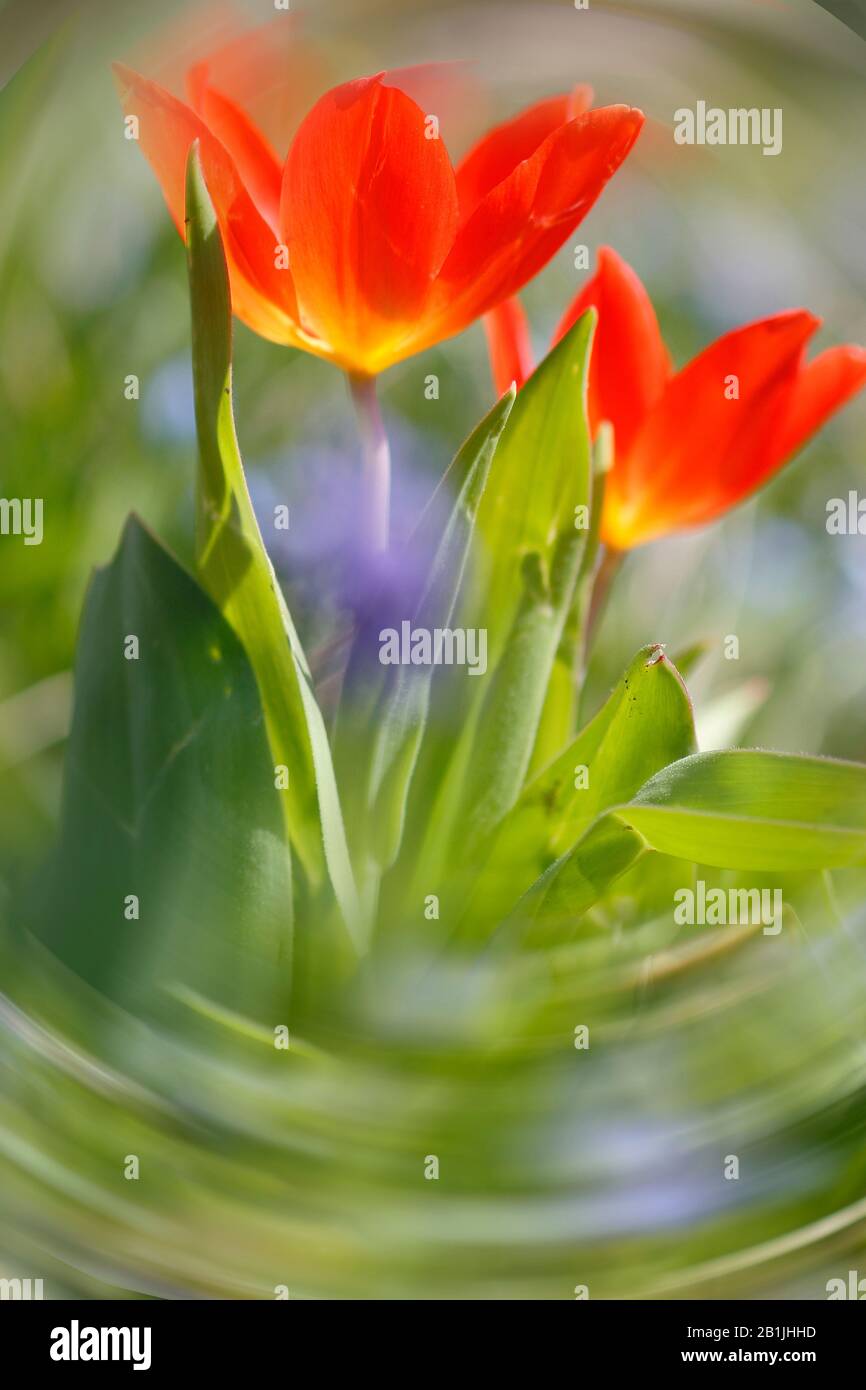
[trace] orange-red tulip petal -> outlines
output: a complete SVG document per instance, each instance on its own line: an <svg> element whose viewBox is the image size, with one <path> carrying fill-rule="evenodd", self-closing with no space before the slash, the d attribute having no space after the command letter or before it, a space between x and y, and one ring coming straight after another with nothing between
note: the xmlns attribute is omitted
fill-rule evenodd
<svg viewBox="0 0 866 1390"><path fill-rule="evenodd" d="M512 173L518 163L531 157L546 138L567 122L590 109L593 94L591 86L580 84L571 93L548 98L529 107L511 119L500 124L484 135L461 161L456 170L457 191L463 220L475 210L482 198Z"/></svg>
<svg viewBox="0 0 866 1390"><path fill-rule="evenodd" d="M183 232L185 168L190 146L198 139L204 172L226 246L234 312L258 333L327 358L357 375L371 375L460 330L521 288L563 244L627 154L643 123L643 113L623 106L587 111L592 92L584 87L537 104L489 133L454 171L436 123L401 87L430 88L407 73L360 79L329 90L309 111L294 135L284 163L237 92L253 93L259 64L264 85L273 87L273 65L255 39L239 44L235 61L228 50L192 65L187 74L188 104L127 68L117 68L125 110L139 117L141 146L156 173L178 228Z"/></svg>
<svg viewBox="0 0 866 1390"><path fill-rule="evenodd" d="M805 443L834 411L840 408L861 389L866 381L866 350L853 344L828 348L811 362L801 367L796 386L788 401L785 418L776 442L777 464L782 462Z"/></svg>
<svg viewBox="0 0 866 1390"><path fill-rule="evenodd" d="M615 106L583 113L548 135L530 157L520 162L504 180L487 193L459 229L455 243L436 282L435 302L439 305L421 342L425 343L457 332L519 289L548 262L596 201L604 186L628 154L643 124L643 113L629 107Z"/></svg>
<svg viewBox="0 0 866 1390"><path fill-rule="evenodd" d="M598 251L596 273L584 286L566 312L554 336L555 344L590 306L597 308L598 319L592 350L592 362L588 391L588 406L591 429L595 433L601 421L606 420L614 425L617 454L627 456L644 417L661 396L672 369L650 298L636 273L612 250L604 246Z"/></svg>
<svg viewBox="0 0 866 1390"><path fill-rule="evenodd" d="M259 334L278 342L295 344L299 342L297 306L290 272L275 269L274 235L242 182L233 161L224 146L190 108L162 88L121 65L114 66L125 112L138 118L140 146L156 174L170 212L180 233L184 235L186 162L190 148L198 140L204 175L219 221L229 271L234 312Z"/></svg>
<svg viewBox="0 0 866 1390"><path fill-rule="evenodd" d="M677 373L672 369L651 302L637 275L612 249L599 249L597 270L568 308L553 338L556 343L590 305L599 312L589 371L588 414L593 437L604 420L614 427L614 461L605 484L602 537L610 547L625 550L674 531L713 520L745 498L777 471L831 416L866 385L866 350L852 345L831 348L807 363L806 346L821 322L805 310L790 310L749 324L722 336ZM520 386L530 371L528 329L519 303L510 299L485 318L496 390L503 392L514 378Z"/></svg>
<svg viewBox="0 0 866 1390"><path fill-rule="evenodd" d="M504 301L484 316L493 380L498 394L503 395L514 383L519 389L533 370L533 361L528 322L519 300L515 295Z"/></svg>
<svg viewBox="0 0 866 1390"><path fill-rule="evenodd" d="M194 109L210 131L224 147L233 160L237 173L261 215L278 239L282 172L280 160L265 136L256 126L249 115L233 100L209 84L204 71L197 80L191 75L190 87Z"/></svg>
<svg viewBox="0 0 866 1390"><path fill-rule="evenodd" d="M345 84L325 95L307 116L294 139L284 171L281 218L302 315L318 336L329 343L334 357L349 368L373 374L400 356L424 314L434 280L454 241L458 212L453 171L442 139L427 139L424 112L407 96L378 77Z"/></svg>
<svg viewBox="0 0 866 1390"><path fill-rule="evenodd" d="M746 326L722 336L670 379L659 401L650 409L630 447L620 455L615 439L616 461L606 483L603 535L614 546L633 546L680 527L709 521L754 490L780 462L775 447L796 382L805 345L820 323L806 311L790 311Z"/></svg>

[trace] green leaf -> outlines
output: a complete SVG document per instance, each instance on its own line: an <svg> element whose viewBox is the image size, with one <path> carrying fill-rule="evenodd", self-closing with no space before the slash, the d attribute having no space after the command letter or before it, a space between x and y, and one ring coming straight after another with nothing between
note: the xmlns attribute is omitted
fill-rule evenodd
<svg viewBox="0 0 866 1390"><path fill-rule="evenodd" d="M866 864L866 765L754 750L736 750L687 756L656 773L627 805L615 807L596 820L577 845L542 875L514 912L518 919L531 922L535 939L558 938L648 849L682 860L723 868L755 871L810 871Z"/></svg>
<svg viewBox="0 0 866 1390"><path fill-rule="evenodd" d="M530 775L534 775L557 755L572 735L576 726L585 667L588 620L596 572L606 479L613 462L612 426L603 421L592 449L592 476L590 522L577 580L550 677L530 767Z"/></svg>
<svg viewBox="0 0 866 1390"><path fill-rule="evenodd" d="M291 864L255 680L241 644L209 598L134 517L111 564L94 575L86 603L77 652L74 715L67 751L59 846L35 922L37 934L73 969L103 993L127 1003L153 1003L155 995L181 984L238 1011L259 1015L287 996L290 979L292 898Z"/></svg>
<svg viewBox="0 0 866 1390"><path fill-rule="evenodd" d="M539 366L520 391L498 450L495 466L479 511L478 532L486 548L487 562L478 601L478 624L487 624L489 660L495 665L506 643L524 594L520 568L524 556L538 554L543 569L550 574L565 537L577 538L576 557L578 563L589 533L575 526L576 508L591 506L591 453L586 414L586 379L596 316L593 309L584 314Z"/></svg>
<svg viewBox="0 0 866 1390"><path fill-rule="evenodd" d="M755 750L736 750L699 754L683 759L654 776L617 816L642 835L650 847L660 852L723 868L759 870L814 870L866 863L866 766L848 762Z"/></svg>
<svg viewBox="0 0 866 1390"><path fill-rule="evenodd" d="M274 763L288 768L289 786L284 798L287 832L314 886L322 880L324 854L333 888L348 929L359 946L363 945L363 932L325 724L311 688L309 668L258 528L247 488L234 425L231 388L231 307L225 261L216 217L203 179L197 148L192 149L187 172L187 240L191 297L196 418L199 447L197 534L198 572L204 585L243 642L258 681Z"/></svg>
<svg viewBox="0 0 866 1390"><path fill-rule="evenodd" d="M602 816L570 852L556 862L532 887L515 908L512 919L523 924L524 945L539 946L562 942L574 933L582 917L604 893L610 884L632 866L646 850L646 844L638 833L613 816Z"/></svg>
<svg viewBox="0 0 866 1390"><path fill-rule="evenodd" d="M463 819L472 823L471 848L513 804L525 780L557 657L591 531L584 523L589 514L591 488L590 447L586 413L586 382L595 315L588 311L553 350L518 395L479 514L479 529L491 548L492 558L487 587L479 604L478 625L487 626L489 660L495 668L476 722L469 776L462 798Z"/></svg>
<svg viewBox="0 0 866 1390"><path fill-rule="evenodd" d="M419 525L417 539L423 553L434 552L431 567L411 625L432 632L449 626L463 577L477 514L493 459L514 402L514 391L505 394L471 435L456 456ZM383 868L393 863L402 837L408 791L427 721L433 667L402 665L394 668L376 712L370 787L375 857ZM440 492L455 498L443 531L435 547L425 535L440 513Z"/></svg>
<svg viewBox="0 0 866 1390"><path fill-rule="evenodd" d="M503 824L499 840L509 841L509 856L520 842L542 844L550 857L558 857L599 814L636 793L652 774L695 751L693 708L678 672L657 644L640 649L599 713L560 755L525 790L518 803Z"/></svg>
<svg viewBox="0 0 866 1390"><path fill-rule="evenodd" d="M463 828L483 833L476 806L482 796L485 821L491 823L506 810L521 787L537 733L546 691L589 532L576 526L576 508L590 506L590 449L586 416L586 377L595 313L589 310L566 335L519 392L500 441L478 513L473 579L461 608L461 624L487 632L488 673L456 693L448 715L457 733L446 745L429 739L415 775L409 811L417 850L406 894L413 897L444 877L458 840L458 853L468 850ZM509 643L512 648L507 671L496 675ZM525 701L514 696L516 685L526 693Z"/></svg>
<svg viewBox="0 0 866 1390"><path fill-rule="evenodd" d="M487 860L472 897L470 911L489 920L508 907L534 881L564 856L599 815L633 796L653 773L695 749L694 723L690 701L682 681L661 647L650 645L638 652L602 709L561 754L525 788L514 807L501 822L490 845Z"/></svg>
<svg viewBox="0 0 866 1390"><path fill-rule="evenodd" d="M463 801L464 813L471 831L463 844L470 855L514 802L524 784L562 631L564 614L541 567L541 558L535 551L523 559L524 592L506 646L481 709ZM570 552L579 542L570 537L567 543ZM571 555L565 561L571 567Z"/></svg>

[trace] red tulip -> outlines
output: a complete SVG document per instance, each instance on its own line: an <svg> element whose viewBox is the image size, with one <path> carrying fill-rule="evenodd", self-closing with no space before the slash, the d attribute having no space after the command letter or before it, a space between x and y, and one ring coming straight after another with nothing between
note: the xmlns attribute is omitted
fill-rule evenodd
<svg viewBox="0 0 866 1390"><path fill-rule="evenodd" d="M589 371L588 410L592 435L605 420L614 427L614 464L606 479L601 536L613 549L627 549L679 529L709 522L745 498L777 471L825 421L866 383L866 351L856 346L831 347L807 363L805 347L821 322L805 310L789 310L726 333L678 372L672 368L648 294L635 272L611 248L600 248L596 272L568 308L553 339L556 343L589 306L597 308L598 322ZM525 322L518 304L502 304L487 320L495 382L500 391L526 378Z"/></svg>
<svg viewBox="0 0 866 1390"><path fill-rule="evenodd" d="M192 142L199 140L203 171L218 217L226 251L235 314L260 334L335 362L357 377L368 377L461 329L514 293L550 259L588 211L630 149L644 120L641 112L621 105L590 111L588 89L541 102L486 135L455 170L433 124L400 85L400 74L363 78L332 89L317 102L300 125L284 161L240 105L210 83L207 65L197 65L188 76L189 105L126 67L116 67L125 111L138 117L140 143L157 176L178 229L184 231L184 168Z"/></svg>

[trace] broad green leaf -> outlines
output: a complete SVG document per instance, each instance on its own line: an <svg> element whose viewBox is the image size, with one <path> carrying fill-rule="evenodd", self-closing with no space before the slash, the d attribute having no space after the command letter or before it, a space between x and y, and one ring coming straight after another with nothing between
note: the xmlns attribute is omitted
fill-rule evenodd
<svg viewBox="0 0 866 1390"><path fill-rule="evenodd" d="M503 822L497 840L511 858L519 843L535 843L550 858L558 857L601 812L634 795L655 772L695 751L694 719L689 698L678 673L659 646L649 645L638 652L601 710L562 753L525 790L516 806Z"/></svg>
<svg viewBox="0 0 866 1390"><path fill-rule="evenodd" d="M130 519L113 562L94 576L85 607L76 660L74 716L66 757L60 840L34 924L37 933L63 961L103 993L128 1003L148 1003L180 984L230 1007L260 1017L286 996L290 982L292 901L291 865L256 683L243 649L229 625L197 584L135 519Z"/></svg>
<svg viewBox="0 0 866 1390"><path fill-rule="evenodd" d="M536 553L549 574L566 535L578 537L578 563L589 533L576 509L591 507L591 453L586 414L586 379L596 316L592 309L583 315L540 365L518 393L478 515L478 533L485 545L487 562L482 571L483 592L478 595L478 624L487 624L490 663L497 663L524 595L520 567L523 557Z"/></svg>
<svg viewBox="0 0 866 1390"><path fill-rule="evenodd" d="M646 849L646 844L638 833L613 816L602 816L574 847L545 873L517 905L512 917L524 925L524 944L545 945L552 941L561 942L572 932L588 909L599 899L611 883L633 865Z"/></svg>
<svg viewBox="0 0 866 1390"><path fill-rule="evenodd" d="M635 657L604 706L558 758L529 783L495 832L486 862L472 898L471 910L487 916L505 909L574 844L599 815L633 796L653 773L695 750L694 725L690 700L678 673L659 646L646 646Z"/></svg>
<svg viewBox="0 0 866 1390"><path fill-rule="evenodd" d="M578 632L576 621L578 610L573 606L558 644L549 675L535 741L527 775L533 776L556 756L573 732L576 708Z"/></svg>
<svg viewBox="0 0 866 1390"><path fill-rule="evenodd" d="M642 835L650 847L660 852L723 868L761 870L816 870L866 863L866 766L836 760L752 750L734 750L693 755L673 764L650 779L628 805L617 809L619 818Z"/></svg>
<svg viewBox="0 0 866 1390"><path fill-rule="evenodd" d="M490 570L483 596L477 600L477 624L488 630L488 658L493 668L474 728L468 780L462 790L460 820L472 829L468 841L462 829L457 833L468 848L478 841L513 804L525 781L560 643L562 639L589 538L590 448L586 411L586 383L595 316L590 311L581 318L520 391L499 448L494 469L479 512L478 528L491 549Z"/></svg>
<svg viewBox="0 0 866 1390"><path fill-rule="evenodd" d="M462 446L438 490L455 498L438 544L424 543L423 534L430 520L439 514L439 496L435 496L419 527L422 554L433 550L433 562L412 622L413 629L448 629L463 577L477 514L494 455L514 402L513 390L503 397ZM401 841L407 795L427 720L433 667L397 665L374 715L373 754L370 785L375 857L384 868L392 863Z"/></svg>
<svg viewBox="0 0 866 1390"><path fill-rule="evenodd" d="M311 685L308 665L260 534L248 492L234 426L231 387L231 309L226 268L217 221L194 146L187 170L187 240L191 297L196 418L199 447L197 531L198 572L203 583L244 644L259 684L274 763L288 768L289 784L284 801L288 834L314 886L322 880L323 854L345 923L359 946L363 932L326 731Z"/></svg>
<svg viewBox="0 0 866 1390"><path fill-rule="evenodd" d="M510 807L525 777L556 655L589 534L583 524L591 498L590 447L586 415L586 379L595 315L589 310L557 345L519 392L500 441L478 512L475 574L461 612L461 623L487 631L488 671L484 678L469 682L450 713L457 733L446 749L432 741L422 752L410 802L413 843L421 846L407 893L429 892L430 882L441 882L449 867L455 842L465 851L467 834L483 834L479 808L489 826ZM497 674L509 645L508 669Z"/></svg>
<svg viewBox="0 0 866 1390"><path fill-rule="evenodd" d="M563 627L564 611L542 569L541 558L535 551L523 560L524 591L509 638L482 706L463 798L464 815L469 823L469 834L463 841L470 855L514 802L524 784ZM580 542L570 536L566 544L571 553ZM565 562L573 574L573 557L569 552Z"/></svg>
<svg viewBox="0 0 866 1390"><path fill-rule="evenodd" d="M606 477L613 462L612 428L606 421L600 428L592 450L592 476L590 522L577 580L550 677L529 771L533 775L547 765L568 742L576 727L586 656L587 626L598 557Z"/></svg>
<svg viewBox="0 0 866 1390"><path fill-rule="evenodd" d="M866 765L747 749L690 755L657 772L627 805L613 808L593 824L582 839L540 878L515 911L518 917L542 924L544 933L560 931L589 908L647 849L682 860L723 868L761 872L809 871L866 864Z"/></svg>

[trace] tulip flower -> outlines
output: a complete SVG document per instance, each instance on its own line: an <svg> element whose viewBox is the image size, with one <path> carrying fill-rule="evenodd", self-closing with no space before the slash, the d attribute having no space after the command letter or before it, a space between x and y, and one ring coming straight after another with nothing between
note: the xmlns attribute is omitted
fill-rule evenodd
<svg viewBox="0 0 866 1390"><path fill-rule="evenodd" d="M556 343L587 308L594 305L599 315L588 380L588 416L593 437L605 420L612 426L614 463L606 478L601 535L610 550L622 551L680 529L707 523L733 507L767 481L820 427L866 383L866 350L856 346L834 346L807 363L806 347L821 321L802 309L779 313L726 333L678 372L673 369L649 296L635 272L612 249L599 249L597 270L568 308L553 338ZM514 299L491 313L486 321L495 383L503 391L515 380L520 386L530 368L525 318Z"/></svg>
<svg viewBox="0 0 866 1390"><path fill-rule="evenodd" d="M140 146L153 167L177 227L183 232L185 165L192 143L199 140L203 170L226 244L235 312L254 330L275 341L306 349L360 375L371 375L460 330L522 286L550 259L595 201L632 146L643 120L642 113L622 105L588 111L589 89L544 101L487 134L454 170L442 140L420 107L385 74L349 82L323 95L303 121L283 162L241 108L208 84L206 68L192 70L190 105L129 69L115 65L126 112L138 116Z"/></svg>
<svg viewBox="0 0 866 1390"><path fill-rule="evenodd" d="M156 173L174 221L183 235L185 165L195 141L224 242L235 314L259 335L332 361L349 373L361 410L373 487L387 499L387 450L370 380L389 366L456 333L515 292L548 262L593 204L630 149L644 120L642 112L620 105L589 111L589 88L543 101L489 132L454 169L436 124L399 85L400 74L382 74L345 83L324 94L303 119L283 160L238 103L210 84L207 64L197 64L188 77L188 104L125 66L115 68L126 113L137 117L140 145Z"/></svg>

